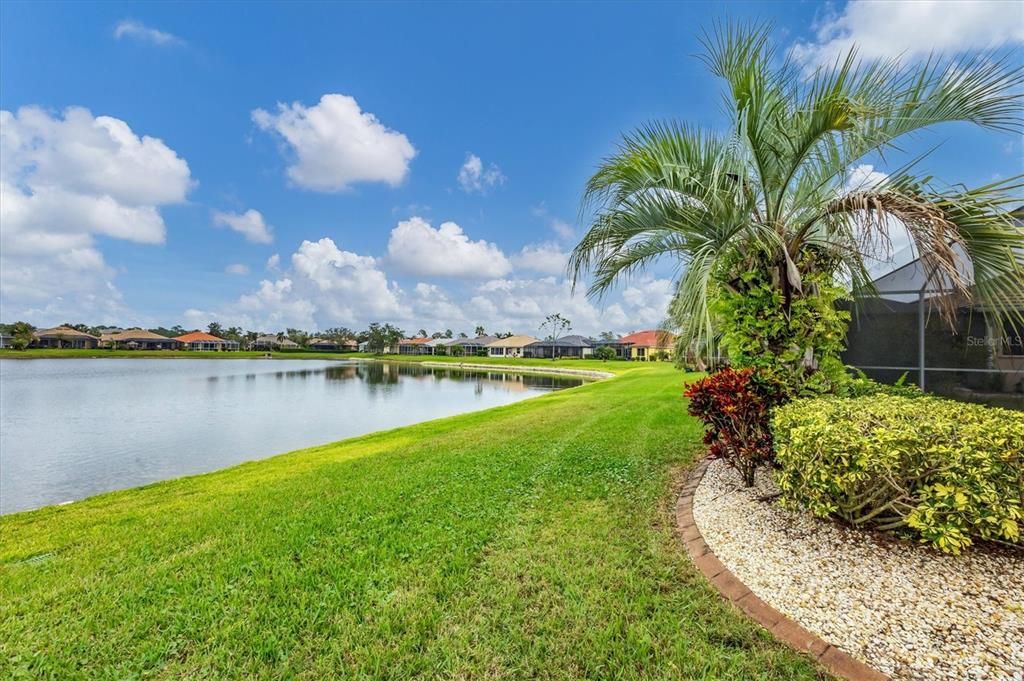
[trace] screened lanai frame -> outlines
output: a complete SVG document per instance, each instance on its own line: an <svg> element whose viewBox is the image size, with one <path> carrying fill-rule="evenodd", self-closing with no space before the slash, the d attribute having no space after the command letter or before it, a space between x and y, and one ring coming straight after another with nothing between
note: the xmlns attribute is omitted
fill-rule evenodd
<svg viewBox="0 0 1024 681"><path fill-rule="evenodd" d="M930 313L927 309L929 305L929 295L940 295L939 290L921 290L901 290L887 291L878 299L889 300L890 295L911 295L916 297L912 302L917 306L917 323L916 334L917 362L913 365L850 365L862 370L913 372L916 376L916 384L923 390L927 390L927 372L951 372L980 373L997 375L1015 372L998 368L956 367L929 366L927 360L927 323L929 319ZM857 324L856 313L853 324Z"/></svg>

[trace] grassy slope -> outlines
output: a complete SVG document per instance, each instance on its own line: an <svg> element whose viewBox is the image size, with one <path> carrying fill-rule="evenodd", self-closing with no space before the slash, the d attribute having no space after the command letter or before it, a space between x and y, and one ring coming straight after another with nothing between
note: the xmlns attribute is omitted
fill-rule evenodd
<svg viewBox="0 0 1024 681"><path fill-rule="evenodd" d="M353 439L205 475L92 498L81 503L0 518L0 676L101 676L325 678L674 678L697 679L816 678L812 664L774 643L763 631L728 609L693 569L672 535L668 488L673 468L691 461L699 447L699 428L682 410L681 375L665 364L632 368L619 377L504 407Z"/></svg>

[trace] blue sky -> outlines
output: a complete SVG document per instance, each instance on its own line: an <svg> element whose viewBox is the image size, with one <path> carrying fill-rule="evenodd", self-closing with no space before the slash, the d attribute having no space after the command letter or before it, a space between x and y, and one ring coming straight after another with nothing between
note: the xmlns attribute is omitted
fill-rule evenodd
<svg viewBox="0 0 1024 681"><path fill-rule="evenodd" d="M932 50L953 54L1024 42L1024 5L1017 3L844 3L616 4L40 3L0 4L0 127L4 137L0 318L50 324L66 321L198 327L214 320L269 331L289 326L362 328L370 321L394 321L408 331L485 328L533 333L544 314L562 311L580 332L627 331L656 326L671 293L673 269L669 263L628 283L602 304L571 295L559 268L581 227L577 222L581 188L601 157L612 151L621 133L652 119L676 118L705 125L721 125L719 85L696 58L700 31L725 18L772 19L779 44L813 62L856 40L871 57L903 52L912 60ZM907 153L942 144L923 166L945 181L977 184L1022 172L1020 139L948 125L908 145Z"/></svg>

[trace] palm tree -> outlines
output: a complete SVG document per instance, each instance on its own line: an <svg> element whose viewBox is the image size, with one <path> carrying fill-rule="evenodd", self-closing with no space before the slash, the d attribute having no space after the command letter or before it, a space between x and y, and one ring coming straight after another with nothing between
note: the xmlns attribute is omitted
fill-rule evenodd
<svg viewBox="0 0 1024 681"><path fill-rule="evenodd" d="M1022 69L992 54L943 63L933 59L916 65L893 60L861 63L855 48L831 66L809 72L780 55L770 40L768 26L727 25L702 38L708 70L725 81L728 127L717 131L674 122L650 124L625 137L616 153L604 160L587 184L583 208L593 214L591 226L571 255L569 269L575 283L592 274L589 295L600 297L620 280L667 256L677 262L681 271L669 317L681 326L680 347L697 347L710 357L715 334L735 328L737 301L757 296L773 309L778 329L749 334L732 345L767 355L784 352L805 368L823 359L811 324L793 325L794 314L808 306L826 318L836 299L851 291L874 293L867 265L887 256L895 230L905 228L950 321L956 301L973 300L998 317L1024 321L1012 302L1024 291L1024 231L1005 210L1022 188L1021 176L977 188L941 187L915 171L919 158L874 183L850 186L849 171L858 163L893 150L902 139L929 126L956 120L1003 132L1020 132ZM845 332L845 318L825 319L828 333ZM974 276L967 275L958 250L969 256Z"/></svg>

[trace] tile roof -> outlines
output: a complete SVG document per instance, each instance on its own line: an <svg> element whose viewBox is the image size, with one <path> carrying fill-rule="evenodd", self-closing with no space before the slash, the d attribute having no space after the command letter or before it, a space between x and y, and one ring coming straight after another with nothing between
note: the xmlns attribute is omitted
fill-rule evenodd
<svg viewBox="0 0 1024 681"><path fill-rule="evenodd" d="M431 340L430 338L422 337L403 339L399 341L399 345L420 345L429 343Z"/></svg>
<svg viewBox="0 0 1024 681"><path fill-rule="evenodd" d="M640 347L668 347L674 344L675 340L675 336L668 331L660 330L646 330L624 336L618 340L621 343L631 343L635 346Z"/></svg>
<svg viewBox="0 0 1024 681"><path fill-rule="evenodd" d="M200 331L194 331L175 338L175 339L184 343L199 342L230 342L211 334Z"/></svg>
<svg viewBox="0 0 1024 681"><path fill-rule="evenodd" d="M485 335L472 338L455 338L451 344L462 345L478 345L485 346L499 339L495 336L489 335Z"/></svg>
<svg viewBox="0 0 1024 681"><path fill-rule="evenodd" d="M503 339L499 339L487 345L487 347L501 347L505 348L510 347L522 347L538 341L538 339L534 337L526 335L515 335Z"/></svg>
<svg viewBox="0 0 1024 681"><path fill-rule="evenodd" d="M96 337L69 327L63 326L48 329L38 330L33 333L38 338L46 336L60 336L70 338L85 338L96 339Z"/></svg>
<svg viewBox="0 0 1024 681"><path fill-rule="evenodd" d="M148 331L140 329L132 329L121 332L105 335L102 340L117 342L126 342L142 340L147 341L151 340L155 341L174 342L177 339L167 337Z"/></svg>
<svg viewBox="0 0 1024 681"><path fill-rule="evenodd" d="M531 345L570 347L591 347L591 341L580 335L569 335L553 340L539 340Z"/></svg>

